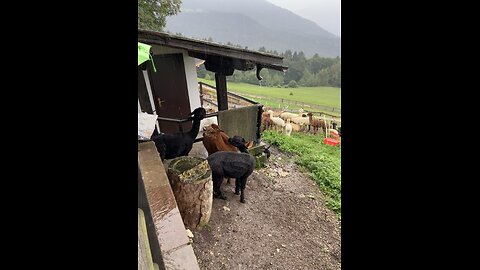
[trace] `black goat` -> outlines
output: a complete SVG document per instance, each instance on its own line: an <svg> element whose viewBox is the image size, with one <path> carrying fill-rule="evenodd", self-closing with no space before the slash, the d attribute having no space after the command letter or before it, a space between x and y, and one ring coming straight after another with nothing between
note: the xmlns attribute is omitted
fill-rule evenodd
<svg viewBox="0 0 480 270"><path fill-rule="evenodd" d="M176 133L165 133L154 135L150 138L154 142L162 160L175 158L181 156L187 156L191 150L194 142L199 132L200 125L200 121L206 116L206 110L200 106L191 113L193 121L192 127L190 131L185 133L180 132Z"/></svg>
<svg viewBox="0 0 480 270"><path fill-rule="evenodd" d="M255 159L252 155L245 153L238 153L226 151L219 151L208 156L207 160L212 171L214 197L220 198L226 200L226 196L222 192L220 188L224 178L225 177L235 178L235 193L236 195L240 194L240 202L245 203L244 195L244 191L248 177L251 175L255 167Z"/></svg>
<svg viewBox="0 0 480 270"><path fill-rule="evenodd" d="M234 136L228 139L228 142L239 149L241 153L238 153L226 151L221 151L211 154L207 159L208 162L212 171L213 186L214 192L214 197L220 198L225 200L226 196L221 192L221 187L224 177L235 178L235 194L240 196L240 202L245 203L244 192L248 178L252 173L255 167L255 159L248 151L245 139L240 136ZM270 152L267 147L264 151L269 159L270 156Z"/></svg>
<svg viewBox="0 0 480 270"><path fill-rule="evenodd" d="M247 148L245 144L246 144L246 142L244 138L236 135L237 136L235 136L228 138L228 142L232 145L238 148L240 152L245 153L249 153Z"/></svg>
<svg viewBox="0 0 480 270"><path fill-rule="evenodd" d="M240 136L234 136L228 139L228 141L229 143L238 148L240 152L245 153L249 153L247 147L245 146L246 142L245 139ZM271 145L266 148L263 151L267 156L268 159L271 155L271 151L270 153L269 149L271 146Z"/></svg>

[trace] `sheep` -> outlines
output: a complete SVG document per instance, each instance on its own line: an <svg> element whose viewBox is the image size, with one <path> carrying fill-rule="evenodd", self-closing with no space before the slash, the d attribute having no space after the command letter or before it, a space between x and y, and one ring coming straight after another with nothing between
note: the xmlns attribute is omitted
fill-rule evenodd
<svg viewBox="0 0 480 270"><path fill-rule="evenodd" d="M299 132L301 132L305 130L305 124L301 123L303 124L296 124L292 122L290 123L292 126L292 131Z"/></svg>
<svg viewBox="0 0 480 270"><path fill-rule="evenodd" d="M300 115L288 112L284 112L280 114L280 118L284 119L282 120L287 120L289 118L299 117Z"/></svg>
<svg viewBox="0 0 480 270"><path fill-rule="evenodd" d="M290 136L292 131L292 126L290 122L291 122L289 117L287 120L287 124L285 126L285 130L286 136Z"/></svg>
<svg viewBox="0 0 480 270"><path fill-rule="evenodd" d="M307 114L309 118L310 124L313 128L313 131L315 135L319 127L321 127L325 135L326 133L326 126L324 121L322 120L313 118L313 113L310 112Z"/></svg>
<svg viewBox="0 0 480 270"><path fill-rule="evenodd" d="M271 117L279 117L281 113L281 112L269 110L267 112L269 113Z"/></svg>
<svg viewBox="0 0 480 270"><path fill-rule="evenodd" d="M304 115L292 118L291 117L291 122L296 124L299 125L303 125L308 126L310 125L310 121L306 114L304 114Z"/></svg>
<svg viewBox="0 0 480 270"><path fill-rule="evenodd" d="M265 131L266 130L271 128L274 124L274 123L270 117L270 114L266 114L268 115L262 115L261 126L261 132Z"/></svg>
<svg viewBox="0 0 480 270"><path fill-rule="evenodd" d="M193 116L193 122L191 130L189 132L181 133L183 132L173 133L164 133L152 136L150 140L154 142L162 160L175 158L181 156L187 156L193 146L194 141L198 134L200 125L200 121L206 116L206 111L203 107L199 107L189 114Z"/></svg>
<svg viewBox="0 0 480 270"><path fill-rule="evenodd" d="M285 121L282 119L278 117L274 117L273 115L273 111L270 110L269 112L270 114L270 118L272 121L274 125L274 129L277 130L278 130L279 127L282 132L285 125Z"/></svg>
<svg viewBox="0 0 480 270"><path fill-rule="evenodd" d="M225 200L227 199L220 188L224 177L235 178L235 193L236 195L240 194L240 202L245 203L244 191L248 177L251 175L255 167L255 158L251 155L247 153L239 153L224 151L219 151L209 156L207 159L212 172L213 185L214 193L214 197Z"/></svg>
<svg viewBox="0 0 480 270"><path fill-rule="evenodd" d="M263 106L265 107L262 107L262 117L264 117L268 115L269 117L270 113L269 111L270 111L272 110L267 110L267 107Z"/></svg>

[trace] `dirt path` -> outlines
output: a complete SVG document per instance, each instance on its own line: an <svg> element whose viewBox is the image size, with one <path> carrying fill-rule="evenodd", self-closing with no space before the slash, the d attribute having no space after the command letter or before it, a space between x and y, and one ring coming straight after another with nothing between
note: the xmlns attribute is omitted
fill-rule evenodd
<svg viewBox="0 0 480 270"><path fill-rule="evenodd" d="M214 198L211 218L207 227L200 231L194 231L193 247L201 269L288 269L292 270L301 269L341 269L340 232L340 223L333 212L326 208L323 196L314 182L294 164L292 158L278 152L272 145L272 155L269 162L269 167L256 171L249 177L245 193L246 204L241 204L238 196L234 195L234 180L228 186L225 181L222 186L224 193L229 197L227 201Z"/></svg>

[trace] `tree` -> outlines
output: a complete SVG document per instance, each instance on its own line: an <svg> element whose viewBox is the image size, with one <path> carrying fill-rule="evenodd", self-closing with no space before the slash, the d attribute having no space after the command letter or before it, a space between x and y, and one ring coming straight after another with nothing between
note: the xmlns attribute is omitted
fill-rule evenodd
<svg viewBox="0 0 480 270"><path fill-rule="evenodd" d="M315 78L310 72L307 68L306 68L303 73L303 77L300 79L299 84L305 86L309 87L314 86L316 85Z"/></svg>
<svg viewBox="0 0 480 270"><path fill-rule="evenodd" d="M312 58L308 60L308 65L309 69L312 74L316 74L323 68L322 64L322 60L320 56L317 54L315 54Z"/></svg>
<svg viewBox="0 0 480 270"><path fill-rule="evenodd" d="M138 0L138 28L149 30L158 31L162 31L165 26L166 22L166 17L177 14L180 10L181 0Z"/></svg>
<svg viewBox="0 0 480 270"><path fill-rule="evenodd" d="M323 69L317 74L316 79L316 85L321 86L328 86L328 71L325 69Z"/></svg>
<svg viewBox="0 0 480 270"><path fill-rule="evenodd" d="M286 50L284 54L284 58L288 60L290 60L292 57L292 51L290 50Z"/></svg>
<svg viewBox="0 0 480 270"><path fill-rule="evenodd" d="M284 83L287 84L292 80L298 81L302 78L304 69L305 69L304 64L300 62L297 62L286 60L285 63L288 67L288 70L285 72Z"/></svg>
<svg viewBox="0 0 480 270"><path fill-rule="evenodd" d="M280 71L268 69L262 69L260 75L263 79L259 82L256 76L256 70L242 71L235 70L234 75L226 77L229 82L241 82L250 84L274 87L283 85L286 87L305 86L309 87L318 86L328 86L341 87L341 61L340 57L333 58L321 57L316 54L308 60L302 51L299 52L288 50L280 54L276 51L270 51L262 45L259 49L260 52L266 52L284 57L283 64L289 67L285 73ZM207 78L213 78L214 74L204 69L203 65L197 70L197 76L201 78L208 74ZM230 41L226 44L242 48L242 45L233 45ZM210 36L209 38L203 38L203 40L212 40ZM295 84L291 83L295 80Z"/></svg>
<svg viewBox="0 0 480 270"><path fill-rule="evenodd" d="M341 87L341 62L339 61L336 63L328 69L328 85L337 87Z"/></svg>
<svg viewBox="0 0 480 270"><path fill-rule="evenodd" d="M298 86L296 81L292 80L288 83L288 87L291 88L297 88Z"/></svg>

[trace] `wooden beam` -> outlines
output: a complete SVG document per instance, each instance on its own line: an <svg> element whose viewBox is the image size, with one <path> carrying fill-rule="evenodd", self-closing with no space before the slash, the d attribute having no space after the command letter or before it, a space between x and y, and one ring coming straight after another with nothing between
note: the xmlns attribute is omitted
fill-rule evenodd
<svg viewBox="0 0 480 270"><path fill-rule="evenodd" d="M154 270L154 267L148 237L146 225L145 216L142 210L138 207L138 270Z"/></svg>
<svg viewBox="0 0 480 270"><path fill-rule="evenodd" d="M228 110L228 99L227 92L226 75L225 75L221 73L215 73L216 90L217 94L217 98L218 110L220 111L224 110Z"/></svg>
<svg viewBox="0 0 480 270"><path fill-rule="evenodd" d="M138 201L138 208L142 209L145 217L145 223L149 245L150 250L153 262L163 265L163 260L158 238L157 238L155 225L153 219L148 200L144 184L143 183L143 179L140 168L140 164L138 164L138 193L137 197ZM139 149L144 146L139 144ZM157 154L158 157L158 151Z"/></svg>
<svg viewBox="0 0 480 270"><path fill-rule="evenodd" d="M236 64L234 68L238 69L245 70L251 69L251 63L260 64L266 68L282 71L286 71L288 67L283 66L283 57L275 55L264 53L238 48L188 38L169 35L169 34L139 29L138 30L138 41L152 45L155 44L175 48L185 49L190 53L195 53L195 57L201 59L207 59L207 57L217 56L226 57L243 60L241 64L242 68Z"/></svg>

